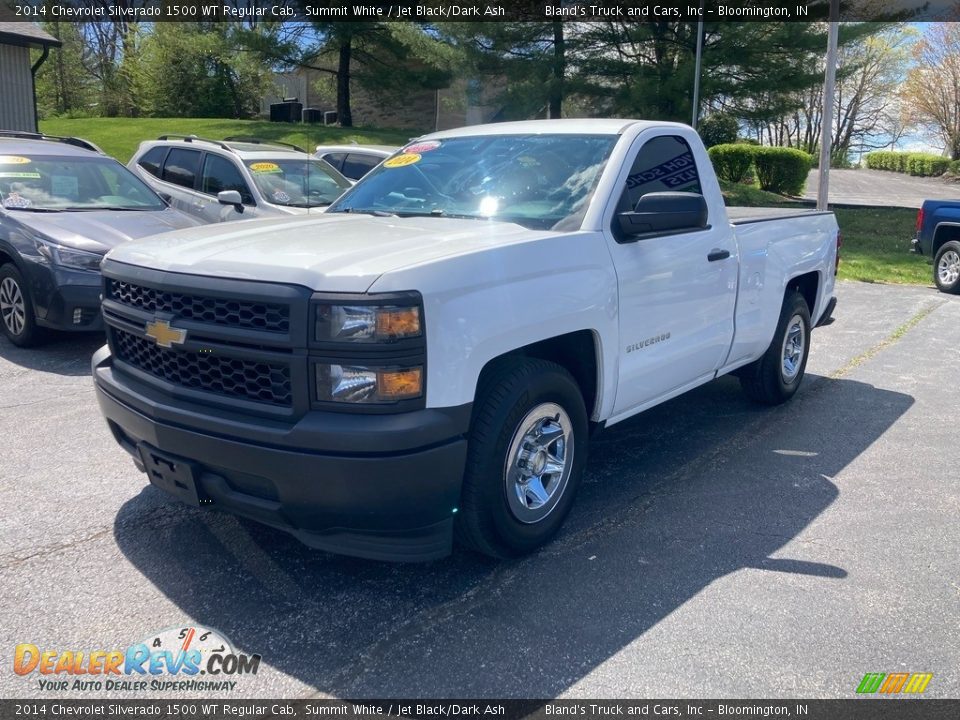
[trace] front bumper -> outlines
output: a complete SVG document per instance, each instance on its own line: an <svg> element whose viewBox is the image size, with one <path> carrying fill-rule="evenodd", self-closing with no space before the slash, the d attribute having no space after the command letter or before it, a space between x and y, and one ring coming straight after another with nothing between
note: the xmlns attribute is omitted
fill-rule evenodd
<svg viewBox="0 0 960 720"><path fill-rule="evenodd" d="M425 561L445 556L451 551L453 518L457 508L466 455L466 435L470 407L423 410L395 415L359 415L311 411L290 427L268 419L245 418L243 423L187 408L115 370L107 347L93 355L93 372L99 405L117 442L132 455L139 470L146 471L144 461L154 449L188 465L195 485L194 503L221 509L289 532L311 547L371 559L395 561ZM155 484L184 500L191 495L156 480Z"/></svg>
<svg viewBox="0 0 960 720"><path fill-rule="evenodd" d="M34 304L38 325L61 331L91 331L104 329L100 309L100 299L102 280L99 273L67 269L38 262L26 261L25 266L26 274L25 278Z"/></svg>

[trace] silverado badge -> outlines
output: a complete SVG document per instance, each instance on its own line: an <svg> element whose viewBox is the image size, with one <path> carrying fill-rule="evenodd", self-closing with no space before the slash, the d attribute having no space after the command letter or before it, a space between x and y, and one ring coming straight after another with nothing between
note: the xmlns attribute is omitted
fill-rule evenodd
<svg viewBox="0 0 960 720"><path fill-rule="evenodd" d="M155 320L146 324L145 330L145 334L149 337L153 338L158 346L169 348L172 347L173 343L181 344L186 340L187 332L186 330L171 327L168 321L161 320Z"/></svg>

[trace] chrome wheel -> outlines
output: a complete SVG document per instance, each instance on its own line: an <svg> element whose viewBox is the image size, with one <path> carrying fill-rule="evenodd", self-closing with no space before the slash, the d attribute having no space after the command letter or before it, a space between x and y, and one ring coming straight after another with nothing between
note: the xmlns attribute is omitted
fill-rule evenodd
<svg viewBox="0 0 960 720"><path fill-rule="evenodd" d="M519 423L509 446L504 473L508 503L511 514L520 522L529 524L541 521L556 507L568 483L573 463L574 444L573 439L573 425L566 411L556 403L543 403L533 408Z"/></svg>
<svg viewBox="0 0 960 720"><path fill-rule="evenodd" d="M955 250L948 250L942 254L939 260L937 268L938 277L941 284L949 286L955 283L960 277L960 256Z"/></svg>
<svg viewBox="0 0 960 720"><path fill-rule="evenodd" d="M782 350L782 364L781 371L784 382L789 383L796 379L803 361L805 345L805 331L803 319L799 314L794 314L789 321L784 338Z"/></svg>
<svg viewBox="0 0 960 720"><path fill-rule="evenodd" d="M26 322L26 304L21 289L12 277L5 277L0 284L0 317L6 329L11 335L18 336L23 333Z"/></svg>

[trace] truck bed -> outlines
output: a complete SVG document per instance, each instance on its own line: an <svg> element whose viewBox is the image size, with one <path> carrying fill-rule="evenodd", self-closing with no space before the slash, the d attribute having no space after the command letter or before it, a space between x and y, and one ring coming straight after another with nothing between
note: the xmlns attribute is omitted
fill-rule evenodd
<svg viewBox="0 0 960 720"><path fill-rule="evenodd" d="M727 207L728 217L732 225L739 225L798 217L830 214L830 211L823 211L798 207Z"/></svg>

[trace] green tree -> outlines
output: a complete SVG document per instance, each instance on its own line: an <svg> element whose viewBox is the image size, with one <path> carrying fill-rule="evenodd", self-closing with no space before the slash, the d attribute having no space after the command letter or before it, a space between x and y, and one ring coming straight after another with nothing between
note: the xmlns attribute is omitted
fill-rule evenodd
<svg viewBox="0 0 960 720"><path fill-rule="evenodd" d="M335 22L322 21L313 23L261 47L268 61L278 66L307 68L326 74L334 81L338 121L342 127L353 126L351 91L355 83L375 93L399 95L408 90L418 88L436 89L448 85L451 75L449 59L450 52L419 23L363 21Z"/></svg>
<svg viewBox="0 0 960 720"><path fill-rule="evenodd" d="M51 49L49 58L41 67L37 74L36 82L38 111L42 117L67 114L89 113L91 101L97 91L83 65L84 51L84 39L77 24L55 21L43 23L44 29L62 42L62 47ZM39 50L35 54L39 56Z"/></svg>
<svg viewBox="0 0 960 720"><path fill-rule="evenodd" d="M902 90L903 103L911 109L911 116L941 138L952 160L960 159L960 22L930 23L914 50L914 64L909 72Z"/></svg>
<svg viewBox="0 0 960 720"><path fill-rule="evenodd" d="M459 51L458 58L464 72L471 77L493 78L493 85L503 87L498 100L505 108L505 118L524 118L544 114L551 118L562 117L564 101L570 92L570 57L576 57L576 33L571 37L560 20L548 21L523 20L507 22L477 23L446 23L439 29L448 43Z"/></svg>
<svg viewBox="0 0 960 720"><path fill-rule="evenodd" d="M144 38L136 65L133 84L141 94L143 113L156 116L229 117L250 117L259 110L259 101L269 82L269 70L263 64L258 53L245 47L238 25L222 22L156 23L151 33Z"/></svg>

